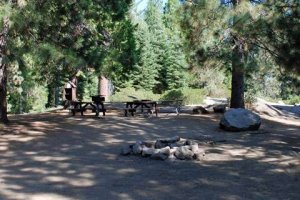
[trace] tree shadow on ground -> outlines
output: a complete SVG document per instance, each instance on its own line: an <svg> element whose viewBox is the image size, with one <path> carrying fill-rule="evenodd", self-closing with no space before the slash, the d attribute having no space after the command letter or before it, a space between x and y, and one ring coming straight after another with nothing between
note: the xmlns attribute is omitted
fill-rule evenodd
<svg viewBox="0 0 300 200"><path fill-rule="evenodd" d="M67 115L58 113L38 115L17 116L12 119L11 125L3 129L0 139L0 199L77 199L126 199L130 200L145 199L293 199L300 199L299 184L299 172L300 126L286 124L264 120L261 130L256 132L230 133L222 131L218 127L219 115L197 116L183 115L145 118L139 117L130 118L111 116L97 118L90 116L79 116L71 117ZM203 161L177 161L173 162L159 161L133 156L119 156L120 146L139 140L154 140L160 137L175 136L197 139L202 142L207 153ZM205 144L205 139L226 141L212 145Z"/></svg>

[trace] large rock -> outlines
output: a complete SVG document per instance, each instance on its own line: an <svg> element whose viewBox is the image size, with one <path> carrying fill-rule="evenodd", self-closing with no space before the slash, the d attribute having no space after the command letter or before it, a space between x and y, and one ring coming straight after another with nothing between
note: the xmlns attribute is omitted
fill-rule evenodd
<svg viewBox="0 0 300 200"><path fill-rule="evenodd" d="M239 108L237 109L230 109L225 113L221 119L220 123L220 127L225 130L230 131L241 131L254 130L258 130L261 124L261 118L256 114L248 110Z"/></svg>

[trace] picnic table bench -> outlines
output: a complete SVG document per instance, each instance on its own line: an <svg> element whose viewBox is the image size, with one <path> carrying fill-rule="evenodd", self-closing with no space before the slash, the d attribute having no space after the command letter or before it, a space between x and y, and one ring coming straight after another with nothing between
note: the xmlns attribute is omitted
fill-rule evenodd
<svg viewBox="0 0 300 200"><path fill-rule="evenodd" d="M180 100L162 100L158 101L146 100L140 100L136 101L126 102L124 110L125 112L125 117L126 115L127 117L129 112L133 117L135 113L139 111L142 113L148 113L153 114L154 112L157 117L158 115L159 114L157 113L166 111L169 112L175 111L177 115L179 114L181 109L182 103L184 101Z"/></svg>
<svg viewBox="0 0 300 200"><path fill-rule="evenodd" d="M96 116L99 116L99 114L101 111L104 117L105 115L106 109L105 109L103 101L104 101L104 97L101 97L97 95L98 96L92 96L92 101L71 101L71 107L70 109L74 117L76 114L76 112L80 112L81 114L81 116L83 116L83 112L87 109L90 109L96 112Z"/></svg>
<svg viewBox="0 0 300 200"><path fill-rule="evenodd" d="M157 106L158 112L170 112L175 111L178 116L179 114L182 106L183 100L161 100L157 101Z"/></svg>
<svg viewBox="0 0 300 200"><path fill-rule="evenodd" d="M141 111L141 113L148 113L152 114L155 113L157 117L158 116L157 103L156 101L146 100L137 100L139 101L126 102L126 108L124 108L126 118L128 115L128 113L131 113L131 116L135 116L134 115L137 111Z"/></svg>

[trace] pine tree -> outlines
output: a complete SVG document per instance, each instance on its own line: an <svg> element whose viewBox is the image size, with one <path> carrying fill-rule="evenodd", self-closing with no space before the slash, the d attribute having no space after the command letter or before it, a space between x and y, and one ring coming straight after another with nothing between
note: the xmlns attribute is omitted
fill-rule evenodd
<svg viewBox="0 0 300 200"><path fill-rule="evenodd" d="M252 25L255 18L259 15L254 4L251 4L252 0L238 1L240 0L222 1L216 0L208 1L200 0L195 4L187 4L185 10L188 14L184 16L184 22L187 24L183 24L189 43L192 56L192 61L198 65L214 65L215 63L219 63L218 65L230 66L232 79L231 88L231 101L230 106L233 108L244 108L245 74L252 58L251 54L255 49L252 43L252 35L256 34L256 30Z"/></svg>
<svg viewBox="0 0 300 200"><path fill-rule="evenodd" d="M166 77L167 87L169 90L187 86L187 69L188 67L184 51L183 50L183 38L180 29L180 25L179 20L178 11L180 7L179 1L175 0L169 0L165 6L164 19L164 23L166 28L167 38L167 43L166 47L164 67L166 68Z"/></svg>
<svg viewBox="0 0 300 200"><path fill-rule="evenodd" d="M149 31L149 29L146 23L142 20L138 20L137 23L137 29L135 33L135 36L137 44L136 49L137 47L137 62L134 67L134 70L133 75L131 79L133 80L133 86L138 89L144 89L150 91L154 89L158 82L157 81L158 73L155 61L156 61L156 55L153 53L152 48L151 41L152 37Z"/></svg>
<svg viewBox="0 0 300 200"><path fill-rule="evenodd" d="M150 0L148 4L147 9L145 13L145 21L147 24L150 35L149 40L150 38L150 45L149 54L151 54L146 57L152 58L152 68L154 75L155 79L157 83L153 91L160 92L166 90L167 86L166 76L167 72L165 65L165 61L166 43L167 39L165 29L163 22L162 9L162 2L159 0Z"/></svg>

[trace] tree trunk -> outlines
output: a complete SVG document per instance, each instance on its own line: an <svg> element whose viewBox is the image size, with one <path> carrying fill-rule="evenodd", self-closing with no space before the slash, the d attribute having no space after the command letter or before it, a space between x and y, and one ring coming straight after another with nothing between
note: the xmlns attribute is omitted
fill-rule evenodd
<svg viewBox="0 0 300 200"><path fill-rule="evenodd" d="M245 108L244 99L244 71L243 66L240 65L234 61L232 63L232 83L231 94L231 98L230 107L233 108Z"/></svg>
<svg viewBox="0 0 300 200"><path fill-rule="evenodd" d="M8 19L5 19L2 31L0 33L0 122L7 123L8 123L7 110L7 65L5 60L6 58L6 47L7 39L9 28Z"/></svg>
<svg viewBox="0 0 300 200"><path fill-rule="evenodd" d="M235 46L232 51L232 77L231 94L231 98L230 107L233 108L245 108L244 97L244 76L245 78L244 59L245 55L244 48L244 43L242 39L237 36L234 36L234 46ZM233 5L235 10L236 6L237 7L241 0L232 0ZM233 20L235 21L235 16Z"/></svg>

